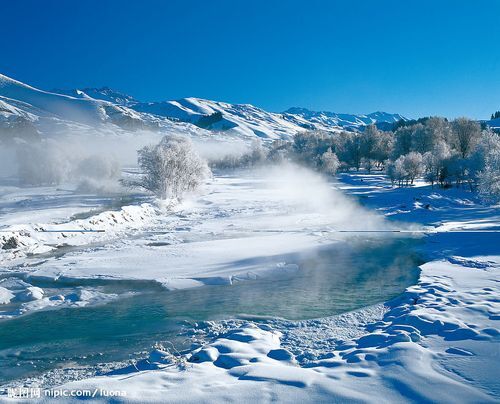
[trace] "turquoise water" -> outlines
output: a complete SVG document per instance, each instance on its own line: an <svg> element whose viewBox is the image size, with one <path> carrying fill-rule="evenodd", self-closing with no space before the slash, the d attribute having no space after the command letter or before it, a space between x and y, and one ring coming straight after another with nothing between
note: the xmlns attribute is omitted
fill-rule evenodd
<svg viewBox="0 0 500 404"><path fill-rule="evenodd" d="M38 312L14 319L0 321L0 384L15 379L35 375L57 367L86 366L105 362L120 361L143 356L156 341L171 341L180 349L189 348L189 342L177 335L182 329L197 321L245 316L256 317L264 316L279 317L293 320L325 317L357 309L387 300L398 295L417 280L419 259L414 250L415 240L383 238L367 240L355 240L322 248L313 255L299 259L297 271L276 277L239 282L232 285L209 286L175 291L166 291L142 284L136 295L93 307L71 308ZM133 290L133 283L128 283L129 287Z"/></svg>

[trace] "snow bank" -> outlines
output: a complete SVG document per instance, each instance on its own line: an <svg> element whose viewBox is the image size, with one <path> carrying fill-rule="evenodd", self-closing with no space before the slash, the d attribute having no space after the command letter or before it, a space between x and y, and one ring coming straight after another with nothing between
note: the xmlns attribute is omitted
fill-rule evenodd
<svg viewBox="0 0 500 404"><path fill-rule="evenodd" d="M136 206L124 206L118 211L107 211L86 219L75 220L57 224L36 224L14 225L4 229L0 236L0 244L2 248L0 252L0 262L5 264L10 261L31 255L49 252L61 247L77 246L110 240L125 232L135 231L150 225L161 212L160 208L147 203ZM166 209L171 205L167 204Z"/></svg>

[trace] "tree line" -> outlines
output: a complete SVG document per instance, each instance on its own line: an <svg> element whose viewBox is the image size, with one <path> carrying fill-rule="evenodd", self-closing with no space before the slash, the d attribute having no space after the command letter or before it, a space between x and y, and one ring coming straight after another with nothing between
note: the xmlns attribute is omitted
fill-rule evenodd
<svg viewBox="0 0 500 404"><path fill-rule="evenodd" d="M241 156L227 156L210 164L216 168L246 167L265 162L279 162L285 160L291 160L329 174L334 174L338 171L345 171L365 169L369 172L375 170L384 171L395 186L411 186L417 178L427 181L433 186L448 188L453 186L466 187L474 191L479 191L485 198L498 199L500 195L500 135L482 126L477 122L466 118L458 118L451 121L440 117L431 117L408 122L400 121L394 131L381 131L374 125L370 125L362 132L348 132L308 131L297 133L291 141L276 140L266 149L258 142L254 142L249 152Z"/></svg>

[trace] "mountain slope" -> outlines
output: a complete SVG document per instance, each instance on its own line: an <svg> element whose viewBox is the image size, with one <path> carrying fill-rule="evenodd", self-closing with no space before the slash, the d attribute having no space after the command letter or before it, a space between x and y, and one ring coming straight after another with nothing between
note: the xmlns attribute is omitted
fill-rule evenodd
<svg viewBox="0 0 500 404"><path fill-rule="evenodd" d="M286 120L280 114L272 113L248 104L232 104L195 98L185 98L180 100L151 103L141 103L131 106L135 111L145 112L186 122L190 122L200 127L214 131L226 131L246 137L257 137L269 139L287 138L304 129L300 126Z"/></svg>
<svg viewBox="0 0 500 404"><path fill-rule="evenodd" d="M269 112L249 104L234 104L191 97L175 100L156 102L139 102L132 97L106 87L100 89L88 88L80 90L60 90L65 93L74 96L109 100L137 111L172 120L191 123L205 129L225 132L239 136L248 137L258 137L266 139L288 138L294 134L305 129L316 130L337 131L341 129L358 129L362 130L364 126L374 123L386 129L390 128L390 124L405 118L399 114L393 114L382 112L376 112L366 115L340 114L329 112L317 112L308 110L304 108L292 108L281 114Z"/></svg>
<svg viewBox="0 0 500 404"><path fill-rule="evenodd" d="M128 108L105 101L93 99L89 97L77 98L66 95L53 93L37 89L23 83L0 74L0 99L6 113L21 115L30 120L36 120L40 117L56 118L92 125L108 122L123 126L141 125L142 121L140 114Z"/></svg>

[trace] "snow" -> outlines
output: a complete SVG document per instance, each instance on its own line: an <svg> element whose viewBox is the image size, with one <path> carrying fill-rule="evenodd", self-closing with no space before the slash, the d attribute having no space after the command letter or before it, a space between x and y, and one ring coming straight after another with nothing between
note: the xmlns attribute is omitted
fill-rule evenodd
<svg viewBox="0 0 500 404"><path fill-rule="evenodd" d="M419 281L399 297L382 305L330 318L295 322L271 319L259 322L236 320L199 324L203 345L179 357L167 349L158 348L146 359L133 366L103 376L67 383L62 389L100 389L103 399L106 391L123 391L126 395L121 401L230 402L270 401L341 402L452 402L497 402L500 388L496 377L499 333L497 322L500 318L498 275L500 264L498 237L495 233L466 234L439 232L429 234L421 251L429 258L421 267ZM288 183L281 174L280 191L276 195L262 177L235 176L217 177L195 200L170 208L170 215L158 222L158 208L137 206L132 217L149 212L146 222L149 230L162 227L164 234L151 233L148 240L119 243L98 251L89 250L40 265L38 270L26 269L31 275L81 277L131 277L134 271L127 272L126 264L145 269L133 277L156 279L169 288L186 287L222 282L266 268L272 272L279 270L296 270L293 263L282 259L292 252L303 251L326 242L341 241L333 230L356 224L351 218L361 214L360 222L372 226L381 225L367 210L351 206L333 216L335 210L308 200L310 177L300 183ZM412 188L394 189L381 174L343 174L337 187L358 198L366 207L394 220L437 229L478 229L498 227L499 208L479 204L472 194L462 190L438 190L421 183ZM109 211L78 223L85 226L98 217L110 230L116 225L118 234L131 207L124 207L113 226ZM316 200L328 199L328 191L317 184ZM254 262L256 250L260 256L277 256L274 260ZM142 230L141 219L129 224ZM68 262L78 263L67 269ZM159 247L147 246L154 241ZM340 219L348 213L347 222ZM294 188L303 190L294 194ZM295 172L291 177L301 177Z"/></svg>
<svg viewBox="0 0 500 404"><path fill-rule="evenodd" d="M336 230L361 228L366 229L386 226L377 216L363 209L334 190L321 177L292 166L242 176L224 176L216 178L207 185L203 195L194 202L159 207L146 203L136 206L125 206L115 212L106 211L88 218L52 224L17 224L4 229L0 236L0 242L6 243L11 237L15 238L20 247L0 251L3 263L13 266L23 261L27 254L38 254L81 245L85 251L68 252L56 260L49 259L28 270L32 278L54 279L81 279L98 277L102 279L152 280L169 289L175 289L202 285L229 284L237 280L250 279L298 270L295 261L299 256L314 252L318 245L328 245L343 238ZM93 231L89 233L64 232L69 229ZM99 248L84 248L89 244L99 244ZM134 233L143 236L130 239ZM348 219L354 213L357 220Z"/></svg>

